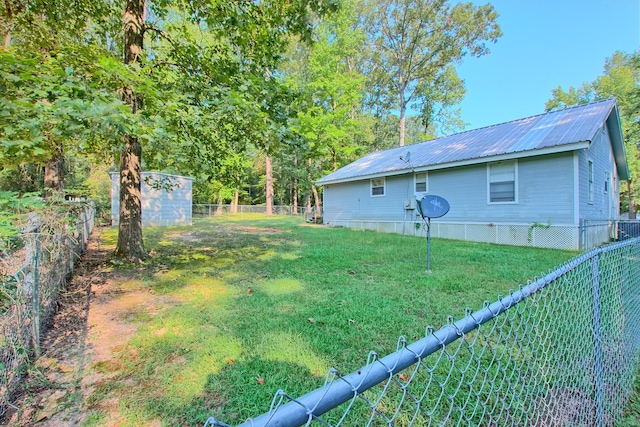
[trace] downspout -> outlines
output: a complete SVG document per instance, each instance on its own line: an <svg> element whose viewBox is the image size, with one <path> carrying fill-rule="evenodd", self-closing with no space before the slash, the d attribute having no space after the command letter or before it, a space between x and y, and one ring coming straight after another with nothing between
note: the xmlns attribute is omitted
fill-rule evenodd
<svg viewBox="0 0 640 427"><path fill-rule="evenodd" d="M573 205L574 216L573 221L575 227L576 225L578 232L578 249L582 249L584 238L584 225L580 219L580 177L579 168L580 164L579 159L579 155L578 151L574 151L573 158L573 194L574 198Z"/></svg>

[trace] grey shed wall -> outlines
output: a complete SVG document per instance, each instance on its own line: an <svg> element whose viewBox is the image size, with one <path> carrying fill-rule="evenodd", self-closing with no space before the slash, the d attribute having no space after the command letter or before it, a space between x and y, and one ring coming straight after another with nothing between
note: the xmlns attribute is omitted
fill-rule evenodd
<svg viewBox="0 0 640 427"><path fill-rule="evenodd" d="M142 202L142 220L143 226L192 225L192 178L156 172L142 172L141 196ZM117 225L119 221L119 172L110 172L111 182L111 203L112 225ZM163 183L163 188L153 188L153 183Z"/></svg>

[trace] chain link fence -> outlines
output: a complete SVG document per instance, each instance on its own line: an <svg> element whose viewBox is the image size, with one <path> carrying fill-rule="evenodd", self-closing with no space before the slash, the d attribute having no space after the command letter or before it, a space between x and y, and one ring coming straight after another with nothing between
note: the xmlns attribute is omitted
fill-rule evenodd
<svg viewBox="0 0 640 427"><path fill-rule="evenodd" d="M625 240L630 239L636 237L640 237L640 220L617 220L617 236L618 240Z"/></svg>
<svg viewBox="0 0 640 427"><path fill-rule="evenodd" d="M529 283L474 312L467 309L467 316L457 321L450 317L448 324L438 330L427 327L424 338L410 344L402 337L398 340L397 351L384 357L370 352L366 366L345 376L334 368L328 373L324 386L301 397L290 396L283 390L278 391L268 412L246 422L240 426L299 426L303 425L350 426L612 426L621 416L632 388L637 369L640 344L640 237L595 249L576 258L544 277ZM229 426L211 417L204 426Z"/></svg>
<svg viewBox="0 0 640 427"><path fill-rule="evenodd" d="M40 333L50 320L55 311L59 293L69 275L73 271L74 263L84 251L93 226L95 210L92 205L79 205L72 208L73 216L49 217L31 215L27 225L23 228L22 233L12 239L11 250L0 252L0 276L2 283L0 290L0 416L4 415L11 403L12 396L28 362L32 356L39 354Z"/></svg>
<svg viewBox="0 0 640 427"><path fill-rule="evenodd" d="M209 217L217 215L233 213L242 214L266 214L266 206L252 205L237 205L234 212L234 206L227 204L220 205L218 204L192 204L192 213L194 217ZM307 209L303 207L294 208L293 206L283 205L276 205L271 208L274 215L304 215L308 214Z"/></svg>

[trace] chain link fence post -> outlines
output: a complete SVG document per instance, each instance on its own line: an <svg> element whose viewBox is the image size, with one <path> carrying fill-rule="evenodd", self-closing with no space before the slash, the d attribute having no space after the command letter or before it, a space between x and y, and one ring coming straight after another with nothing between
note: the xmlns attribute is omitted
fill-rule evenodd
<svg viewBox="0 0 640 427"><path fill-rule="evenodd" d="M39 291L40 293L39 284L39 257L40 247L39 230L35 230L34 252L33 259L33 276L34 280L32 294L33 321L34 343L34 350L36 355L40 355L40 304Z"/></svg>
<svg viewBox="0 0 640 427"><path fill-rule="evenodd" d="M594 352L594 376L595 394L594 398L595 402L595 426L604 426L604 392L603 369L602 340L601 308L600 289L600 273L599 268L600 254L595 254L591 261L592 273L592 292L593 330Z"/></svg>

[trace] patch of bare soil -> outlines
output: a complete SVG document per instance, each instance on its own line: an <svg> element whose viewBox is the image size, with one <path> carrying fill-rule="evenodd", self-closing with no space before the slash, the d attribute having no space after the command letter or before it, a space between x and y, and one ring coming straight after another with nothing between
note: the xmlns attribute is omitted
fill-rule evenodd
<svg viewBox="0 0 640 427"><path fill-rule="evenodd" d="M259 235L263 235L278 234L283 232L284 230L272 227L263 228L244 226L236 226L226 231L236 233L243 233ZM167 237L175 239L179 239L185 242L199 242L210 238L202 233L192 232L178 232L167 234Z"/></svg>
<svg viewBox="0 0 640 427"><path fill-rule="evenodd" d="M234 229L244 232L252 234L273 234L282 233L282 229L272 228L274 227L262 228L242 226L241 227L237 227Z"/></svg>
<svg viewBox="0 0 640 427"><path fill-rule="evenodd" d="M24 378L22 387L4 421L6 426L33 426L44 427L82 424L94 410L100 410L110 418L99 423L106 426L120 426L117 411L117 400L101 403L107 407L88 406L87 400L99 384L112 380L120 364L114 354L125 345L136 330L132 321L142 312L153 316L165 303L149 292L137 290L123 290L121 284L137 276L137 271L114 273L110 271L108 259L111 248L100 247L95 234L78 264L75 273L61 297L58 310L43 336L41 353Z"/></svg>
<svg viewBox="0 0 640 427"><path fill-rule="evenodd" d="M561 427L569 425L582 426L594 426L595 414L595 403L591 397L583 391L576 389L553 387L549 391L545 397L536 402L536 412L538 415L538 421L535 425L538 427ZM603 426L612 426L611 420L607 417L605 417Z"/></svg>

